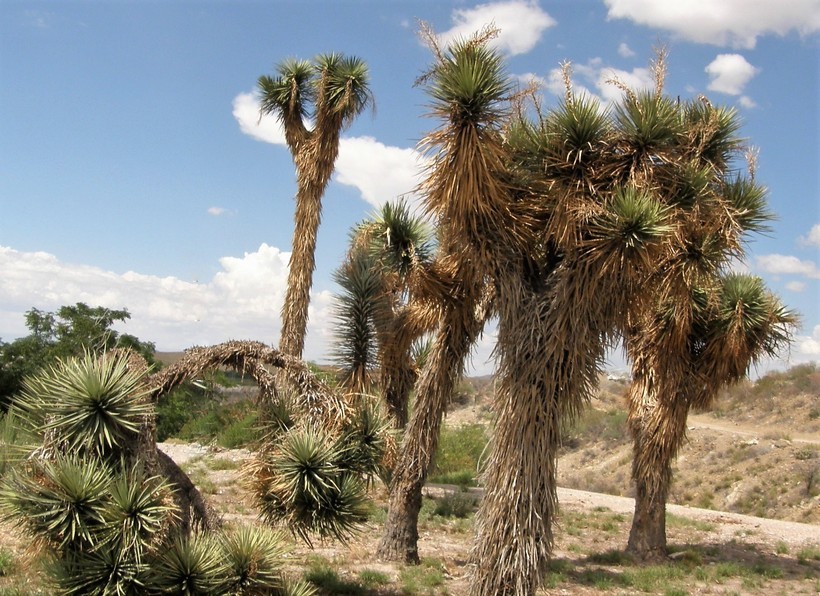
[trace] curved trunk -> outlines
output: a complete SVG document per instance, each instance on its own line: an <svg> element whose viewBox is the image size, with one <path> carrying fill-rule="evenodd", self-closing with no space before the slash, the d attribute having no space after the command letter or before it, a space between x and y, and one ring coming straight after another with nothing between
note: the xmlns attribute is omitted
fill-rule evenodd
<svg viewBox="0 0 820 596"><path fill-rule="evenodd" d="M282 321L279 348L282 353L301 359L303 353L315 260L316 237L321 220L322 198L333 171L338 151L339 134L337 130L334 134L313 134L306 143L307 147L294 155L297 173L296 207L294 217L295 223L286 292L281 315Z"/></svg>
<svg viewBox="0 0 820 596"><path fill-rule="evenodd" d="M221 525L221 520L218 515L205 501L200 492L187 475L169 456L158 449L155 449L155 459L157 460L160 474L169 480L174 487L174 501L180 511L179 530L185 537L194 531L208 531L218 529Z"/></svg>
<svg viewBox="0 0 820 596"><path fill-rule="evenodd" d="M636 373L629 395L630 407L629 426L633 439L633 458L632 473L636 489L634 514L626 551L642 560L656 560L666 558L667 552L665 518L667 498L672 476L672 463L685 438L688 405L686 398L673 391L665 391L663 396L659 395L660 388L653 370Z"/></svg>
<svg viewBox="0 0 820 596"><path fill-rule="evenodd" d="M437 448L442 418L448 402L462 373L465 360L472 345L483 328L483 319L474 316L472 301L465 299L460 308L452 308L447 314L441 324L417 388L414 409L405 433L405 439L393 473L390 489L388 513L383 535L376 554L383 559L418 563L418 516L422 499L422 489L427 477L430 464Z"/></svg>

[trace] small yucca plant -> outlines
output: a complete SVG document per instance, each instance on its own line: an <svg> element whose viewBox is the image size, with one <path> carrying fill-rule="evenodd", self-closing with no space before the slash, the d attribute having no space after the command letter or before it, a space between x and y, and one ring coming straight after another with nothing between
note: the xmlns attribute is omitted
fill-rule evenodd
<svg viewBox="0 0 820 596"><path fill-rule="evenodd" d="M287 589L282 572L282 559L286 552L283 535L270 529L256 526L243 526L223 536L220 543L222 551L222 561L225 568L226 588L229 593L238 595L280 594Z"/></svg>
<svg viewBox="0 0 820 596"><path fill-rule="evenodd" d="M368 485L373 478L384 474L383 460L388 446L390 424L377 403L371 399L363 398L343 429L336 446L339 451L337 463L341 468L362 475Z"/></svg>
<svg viewBox="0 0 820 596"><path fill-rule="evenodd" d="M321 537L333 537L344 542L367 517L365 490L358 473L344 467L345 457L349 455L348 448L323 430L302 426L288 432L277 449L263 455L251 472L253 488L264 520L273 525L284 524L296 535L309 543L311 534L317 534Z"/></svg>
<svg viewBox="0 0 820 596"><path fill-rule="evenodd" d="M150 591L158 593L185 596L210 595L224 593L223 585L224 579L220 545L217 541L208 536L195 534L188 538L177 537L151 566L146 583Z"/></svg>
<svg viewBox="0 0 820 596"><path fill-rule="evenodd" d="M110 486L110 502L105 512L106 526L106 542L117 550L133 553L133 557L140 563L145 555L152 553L167 535L177 516L177 510L172 501L172 489L165 479L156 476L146 477L141 466L138 465L114 478Z"/></svg>
<svg viewBox="0 0 820 596"><path fill-rule="evenodd" d="M92 550L97 543L97 537L106 524L104 512L108 499L108 492L112 477L108 467L96 460L84 461L75 456L60 456L52 460L34 460L22 470L14 470L4 479L0 492L3 518L23 525L35 539L42 541L59 553Z"/></svg>
<svg viewBox="0 0 820 596"><path fill-rule="evenodd" d="M142 386L144 373L128 370L127 355L119 353L98 357L87 352L83 357L62 360L33 377L26 379L16 405L21 414L31 425L52 436L55 444L73 452L91 451L98 457L115 457L126 442L136 434L144 417L152 412L152 406L143 400L145 390Z"/></svg>

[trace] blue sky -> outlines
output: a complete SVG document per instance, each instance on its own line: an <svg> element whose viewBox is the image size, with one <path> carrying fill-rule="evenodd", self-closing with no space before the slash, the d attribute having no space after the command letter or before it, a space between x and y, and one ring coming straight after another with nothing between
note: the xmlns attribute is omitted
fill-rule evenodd
<svg viewBox="0 0 820 596"><path fill-rule="evenodd" d="M444 41L495 22L511 76L541 81L546 105L554 104L562 91L556 71L562 61L572 61L575 87L607 101L617 100L618 90L604 81L615 76L635 87L651 84L647 66L657 43L669 48L668 93L686 98L705 93L713 102L737 107L745 124L742 133L760 151L757 178L770 188L770 205L778 216L770 236L754 238L742 268L761 276L804 319L791 351L769 367L820 359L820 125L820 0L701 0L658 2L651 0L449 2L439 1L314 1L28 2L4 0L0 7L0 336L5 342L26 334L23 315L32 306L46 311L77 302L128 309L133 317L122 329L169 351L232 339L255 339L276 344L292 231L294 170L275 120L259 118L254 92L256 79L287 57L307 58L332 50L359 56L368 63L377 109L362 115L344 135L335 176L327 192L320 234L306 358L323 361L332 332L332 274L345 252L348 229L383 202L412 191L422 162L415 145L435 123L424 117L426 98L413 84L432 59L417 35L419 19L429 23ZM491 330L477 349L474 372L490 372Z"/></svg>

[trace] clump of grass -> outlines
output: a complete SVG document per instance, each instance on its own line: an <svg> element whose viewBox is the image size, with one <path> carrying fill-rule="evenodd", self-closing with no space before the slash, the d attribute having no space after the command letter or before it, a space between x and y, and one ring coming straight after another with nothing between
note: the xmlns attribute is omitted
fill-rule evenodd
<svg viewBox="0 0 820 596"><path fill-rule="evenodd" d="M676 527L681 528L686 527L693 528L699 531L706 532L711 532L716 528L712 523L700 520L692 519L666 512L666 521L667 527Z"/></svg>
<svg viewBox="0 0 820 596"><path fill-rule="evenodd" d="M612 549L601 553L594 553L588 556L587 560L593 563L605 565L614 565L619 566L633 564L633 558L621 550Z"/></svg>
<svg viewBox="0 0 820 596"><path fill-rule="evenodd" d="M672 564L663 564L629 569L624 571L622 578L624 584L643 592L655 593L669 585L681 581L687 576L688 572L685 567Z"/></svg>
<svg viewBox="0 0 820 596"><path fill-rule="evenodd" d="M214 457L206 459L205 464L209 470L214 471L236 470L242 466L241 462L225 458L218 458Z"/></svg>
<svg viewBox="0 0 820 596"><path fill-rule="evenodd" d="M804 564L808 563L810 561L820 561L820 546L816 545L811 545L800 549L797 553L797 559L799 563Z"/></svg>
<svg viewBox="0 0 820 596"><path fill-rule="evenodd" d="M333 567L330 562L325 559L317 557L312 559L309 563L308 567L303 576L306 582L310 583L321 591L321 593L333 594L341 594L354 596L361 595L363 596L369 593L369 589L357 581L352 581L341 578L337 571Z"/></svg>
<svg viewBox="0 0 820 596"><path fill-rule="evenodd" d="M0 549L0 577L6 577L13 573L16 567L13 553L5 549Z"/></svg>
<svg viewBox="0 0 820 596"><path fill-rule="evenodd" d="M475 509L475 499L470 495L465 492L449 492L435 502L435 506L432 514L444 517L453 517L461 519L465 519L471 515Z"/></svg>
<svg viewBox="0 0 820 596"><path fill-rule="evenodd" d="M364 569L359 572L358 577L359 581L365 588L373 590L390 583L391 579L387 574L376 570Z"/></svg>
<svg viewBox="0 0 820 596"><path fill-rule="evenodd" d="M428 593L431 589L444 585L444 567L442 563L435 559L426 558L422 560L420 565L416 566L406 567L400 571L399 578L403 594L411 594Z"/></svg>

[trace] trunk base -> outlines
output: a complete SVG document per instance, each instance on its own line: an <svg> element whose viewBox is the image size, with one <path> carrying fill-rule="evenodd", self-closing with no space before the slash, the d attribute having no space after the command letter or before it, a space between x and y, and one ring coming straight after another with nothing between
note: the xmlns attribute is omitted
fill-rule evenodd
<svg viewBox="0 0 820 596"><path fill-rule="evenodd" d="M659 561L667 559L668 555L667 548L665 522L666 510L665 487L659 487L661 495L649 496L649 491L644 483L638 482L638 488L635 500L635 510L627 546L626 552L641 561Z"/></svg>
<svg viewBox="0 0 820 596"><path fill-rule="evenodd" d="M396 499L391 499L383 536L378 547L377 554L378 559L400 562L408 564L419 564L420 560L418 552L418 517L421 506L421 488L410 487L409 490L402 491L398 494Z"/></svg>

